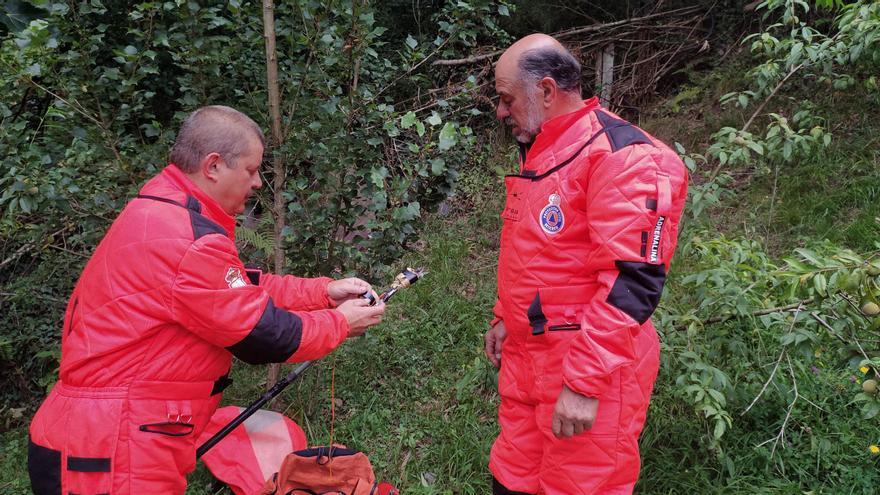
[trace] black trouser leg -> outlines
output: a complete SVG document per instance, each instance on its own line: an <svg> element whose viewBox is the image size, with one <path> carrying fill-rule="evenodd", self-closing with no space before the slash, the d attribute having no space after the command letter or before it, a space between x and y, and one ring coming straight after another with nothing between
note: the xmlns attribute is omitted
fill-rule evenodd
<svg viewBox="0 0 880 495"><path fill-rule="evenodd" d="M512 491L503 485L496 479L493 476L493 495L532 495L527 493L523 492Z"/></svg>
<svg viewBox="0 0 880 495"><path fill-rule="evenodd" d="M38 445L29 440L28 451L28 469L33 493L37 495L61 495L62 491L61 480L61 452Z"/></svg>

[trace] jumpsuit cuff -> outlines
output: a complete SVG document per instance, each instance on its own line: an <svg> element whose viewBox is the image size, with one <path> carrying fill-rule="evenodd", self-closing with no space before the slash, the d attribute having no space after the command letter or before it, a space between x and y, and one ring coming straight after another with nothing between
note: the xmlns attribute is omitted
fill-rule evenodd
<svg viewBox="0 0 880 495"><path fill-rule="evenodd" d="M492 310L494 318L490 321L490 328L494 327L498 323L503 320L501 311L502 307L500 300L499 301L497 298Z"/></svg>
<svg viewBox="0 0 880 495"><path fill-rule="evenodd" d="M307 279L314 282L314 290L316 294L320 294L320 299L323 306L325 308L331 309L337 306L329 296L328 291L328 284L334 280L328 277L316 277L318 278Z"/></svg>
<svg viewBox="0 0 880 495"><path fill-rule="evenodd" d="M568 388L577 393L586 397L595 398L599 398L607 387L610 381L610 377L604 376L585 377L577 379L571 379L566 371L563 377L563 382Z"/></svg>
<svg viewBox="0 0 880 495"><path fill-rule="evenodd" d="M318 359L330 353L348 338L350 329L348 322L342 313L333 309L326 309L303 313L303 329L301 342L299 347L285 362L290 363L299 362Z"/></svg>

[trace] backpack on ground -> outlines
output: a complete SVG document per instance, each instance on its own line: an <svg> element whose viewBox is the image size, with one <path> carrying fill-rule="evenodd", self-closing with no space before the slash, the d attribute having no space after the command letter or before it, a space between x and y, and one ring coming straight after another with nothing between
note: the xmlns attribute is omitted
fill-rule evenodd
<svg viewBox="0 0 880 495"><path fill-rule="evenodd" d="M366 455L361 452L339 446L317 447L294 452L286 456L278 472L268 480L259 494L265 495L399 495L398 490L386 482L377 482L370 462Z"/></svg>

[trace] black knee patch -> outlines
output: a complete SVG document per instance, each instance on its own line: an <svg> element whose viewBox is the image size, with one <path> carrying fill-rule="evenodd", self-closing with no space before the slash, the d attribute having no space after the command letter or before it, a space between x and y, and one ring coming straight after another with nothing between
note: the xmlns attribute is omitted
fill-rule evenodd
<svg viewBox="0 0 880 495"><path fill-rule="evenodd" d="M61 495L61 451L55 450L38 445L29 439L28 452L28 470L31 481L33 493L37 495Z"/></svg>
<svg viewBox="0 0 880 495"><path fill-rule="evenodd" d="M523 492L512 491L503 485L496 479L493 476L493 495L532 495L527 493Z"/></svg>

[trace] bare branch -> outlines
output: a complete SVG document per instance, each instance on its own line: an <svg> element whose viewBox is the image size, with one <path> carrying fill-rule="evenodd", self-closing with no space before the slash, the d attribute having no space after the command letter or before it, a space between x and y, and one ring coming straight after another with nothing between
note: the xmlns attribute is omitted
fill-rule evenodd
<svg viewBox="0 0 880 495"><path fill-rule="evenodd" d="M698 11L700 7L687 7L685 8L662 12L636 18L631 18L607 23L590 25L558 32L552 34L556 39L561 39L592 32L598 32L618 27L664 17L689 14ZM502 53L505 50L496 50L489 53L458 59L436 60L430 65L437 66L454 66L471 64L494 58Z"/></svg>
<svg viewBox="0 0 880 495"><path fill-rule="evenodd" d="M778 369L782 359L787 355L787 347L783 347L783 348L779 355L774 367L765 383L760 391L749 405L740 415L741 416L745 415L757 402L764 393L774 377L776 372ZM801 309L803 303L799 303L796 314L791 323L787 332L787 335L791 333L797 320L797 316Z"/></svg>

